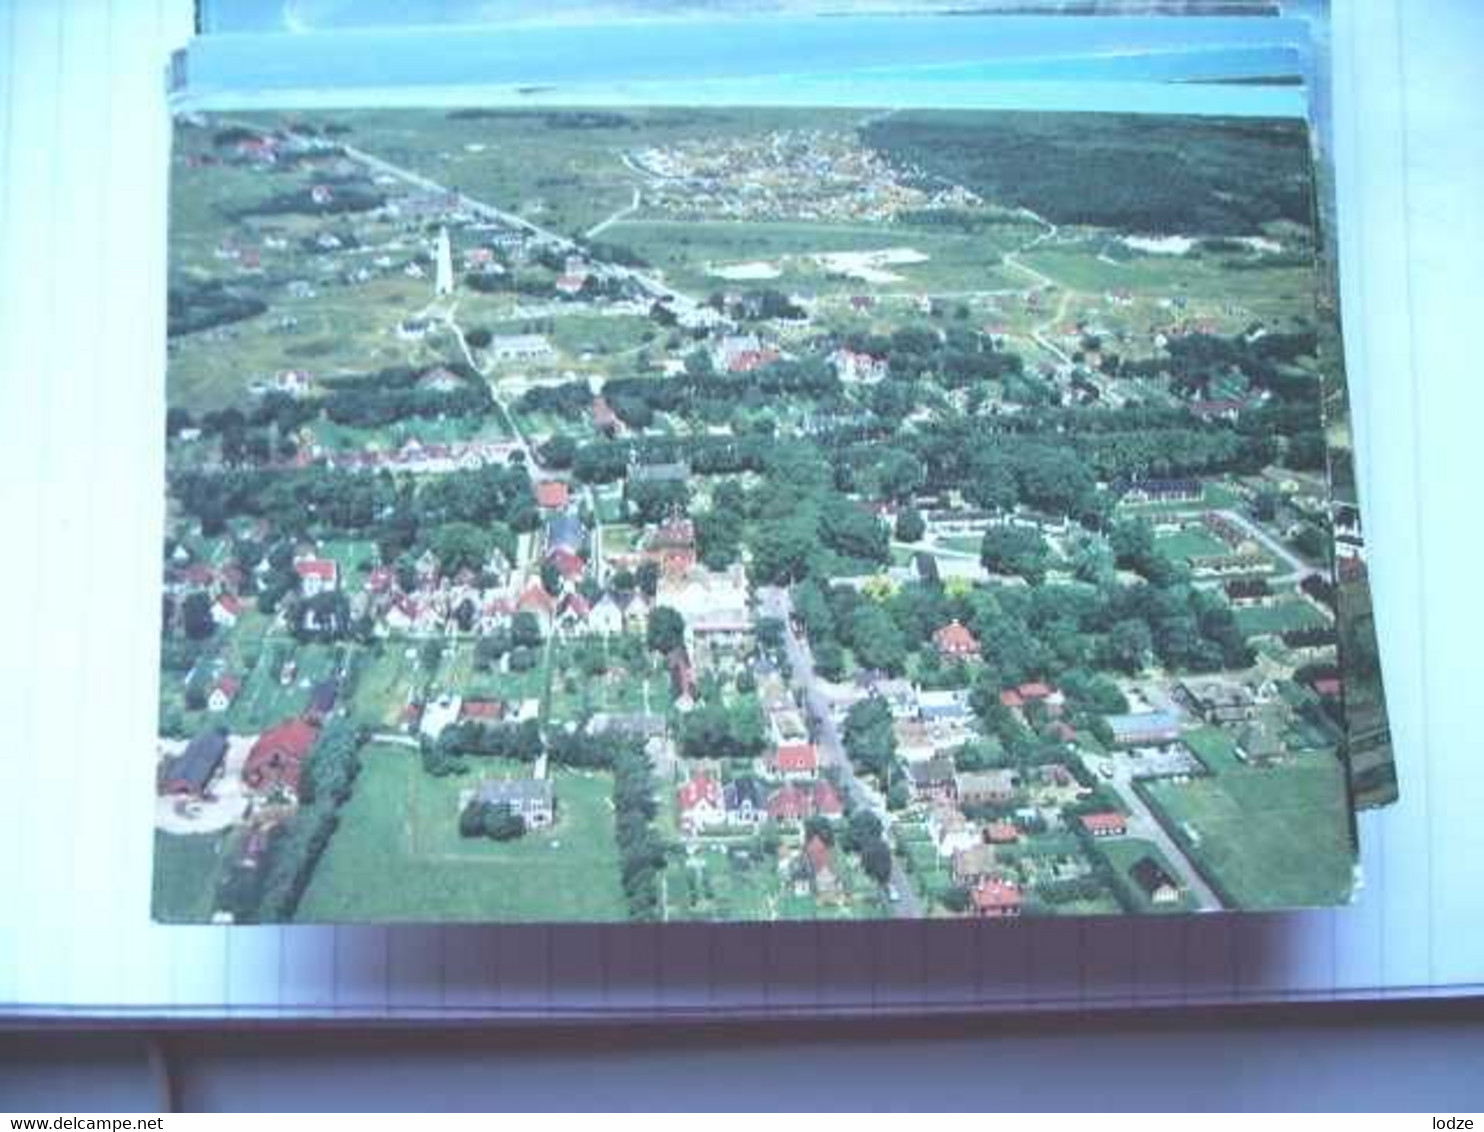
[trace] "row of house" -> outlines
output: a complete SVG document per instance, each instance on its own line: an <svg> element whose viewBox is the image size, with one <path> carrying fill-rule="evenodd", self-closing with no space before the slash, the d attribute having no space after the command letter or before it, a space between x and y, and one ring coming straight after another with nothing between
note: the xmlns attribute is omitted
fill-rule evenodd
<svg viewBox="0 0 1484 1132"><path fill-rule="evenodd" d="M697 770L675 791L680 828L689 835L730 828L749 828L768 820L786 824L796 824L815 816L835 818L845 813L843 803L836 788L825 778L806 783L789 782L772 789L756 777L743 777L724 783L709 771Z"/></svg>

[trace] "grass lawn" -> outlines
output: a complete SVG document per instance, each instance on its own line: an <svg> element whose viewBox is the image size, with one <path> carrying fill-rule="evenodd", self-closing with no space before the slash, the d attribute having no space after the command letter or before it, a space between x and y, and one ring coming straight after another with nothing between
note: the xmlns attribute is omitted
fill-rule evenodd
<svg viewBox="0 0 1484 1132"><path fill-rule="evenodd" d="M1213 773L1220 774L1229 770L1240 769L1246 766L1237 756L1234 735L1220 727L1208 726L1186 733L1183 738L1187 745Z"/></svg>
<svg viewBox="0 0 1484 1132"><path fill-rule="evenodd" d="M359 723L372 728L395 728L401 723L402 713L414 689L421 689L424 680L416 655L416 646L404 641L389 640L382 645L379 654L374 648L363 651L355 687L349 699L349 709ZM404 654L408 647L414 648L414 658L408 659Z"/></svg>
<svg viewBox="0 0 1484 1132"><path fill-rule="evenodd" d="M298 645L289 637L266 640L256 665L246 678L237 698L227 713L227 721L234 732L246 733L261 730L302 713L307 703L310 689L315 682L335 676L342 652L341 647L312 644ZM280 675L283 664L291 657L297 663L297 673L287 686L281 683Z"/></svg>
<svg viewBox="0 0 1484 1132"><path fill-rule="evenodd" d="M506 843L460 837L457 830L458 796L486 774L517 773L516 765L470 760L470 773L438 779L424 773L415 753L400 747L371 745L364 754L364 767L295 917L304 922L392 922L469 921L508 922L614 921L627 919L614 838L611 774L556 770L553 778L558 810L555 826Z"/></svg>
<svg viewBox="0 0 1484 1132"><path fill-rule="evenodd" d="M172 923L200 923L209 921L214 909L214 898L223 862L228 833L180 835L155 831L152 910L155 920Z"/></svg>
<svg viewBox="0 0 1484 1132"><path fill-rule="evenodd" d="M1343 772L1337 760L1326 755L1316 755L1273 767L1236 769L1181 785L1165 781L1147 783L1148 796L1192 854L1242 908L1273 909L1332 904L1345 901L1350 893L1353 860Z"/></svg>
<svg viewBox="0 0 1484 1132"><path fill-rule="evenodd" d="M1269 607L1257 607L1238 609L1234 611L1238 626L1245 635L1275 635L1290 631L1328 626L1329 622L1325 615L1308 602L1301 599L1279 603Z"/></svg>
<svg viewBox="0 0 1484 1132"><path fill-rule="evenodd" d="M1225 544L1214 537L1198 529L1189 529L1176 534L1161 536L1156 539L1156 548L1175 559L1186 560L1197 557L1224 555L1230 552Z"/></svg>

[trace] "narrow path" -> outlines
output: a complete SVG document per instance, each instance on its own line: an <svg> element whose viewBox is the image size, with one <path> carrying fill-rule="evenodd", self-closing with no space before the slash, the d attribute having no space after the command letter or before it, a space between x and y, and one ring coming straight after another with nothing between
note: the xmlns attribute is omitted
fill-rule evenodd
<svg viewBox="0 0 1484 1132"><path fill-rule="evenodd" d="M595 238L612 225L618 222L637 211L641 205L642 195L640 188L636 186L633 190L632 200L629 205L618 210L605 219L599 222L587 230L584 234L584 238L589 239Z"/></svg>

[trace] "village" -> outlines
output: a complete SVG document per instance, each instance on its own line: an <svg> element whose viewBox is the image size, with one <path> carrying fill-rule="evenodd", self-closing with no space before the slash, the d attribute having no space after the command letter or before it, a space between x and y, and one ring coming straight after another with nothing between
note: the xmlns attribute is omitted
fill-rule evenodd
<svg viewBox="0 0 1484 1132"><path fill-rule="evenodd" d="M359 135L199 120L176 157L206 191L238 194L171 253L182 269L171 358L171 509L165 561L157 827L157 914L178 919L751 919L1152 913L1283 906L1348 885L1344 830L1330 813L1341 731L1332 556L1363 572L1332 521L1304 434L1270 441L1249 424L1304 412L1302 328L1219 295L1110 286L1074 292L1011 251L994 257L995 284L964 298L901 295L914 260L864 253L814 293L741 272L698 294L626 247L560 231L362 151ZM830 225L985 205L967 186L923 192L879 154L803 129L616 150L655 213ZM1118 430L1073 454L1036 442L1036 427L1101 431L1112 413L1137 414L1151 441Z"/></svg>

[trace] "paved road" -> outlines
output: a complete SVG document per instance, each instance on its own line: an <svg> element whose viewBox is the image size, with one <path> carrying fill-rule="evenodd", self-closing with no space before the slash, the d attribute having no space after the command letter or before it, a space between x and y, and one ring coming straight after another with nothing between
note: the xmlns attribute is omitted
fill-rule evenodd
<svg viewBox="0 0 1484 1132"><path fill-rule="evenodd" d="M825 765L835 768L853 808L862 808L878 814L888 835L892 818L879 791L857 776L845 752L844 744L830 710L830 702L814 669L812 657L807 645L794 630L791 620L791 601L787 590L776 587L762 587L758 592L761 615L780 619L785 627L784 642L796 690L803 698L805 709L816 724L815 742ZM890 884L898 894L899 899L890 905L894 918L921 918L924 911L912 881L893 851Z"/></svg>
<svg viewBox="0 0 1484 1132"><path fill-rule="evenodd" d="M476 215L525 232L552 245L559 250L586 254L579 244L571 238L540 226L523 217L448 187L418 172L395 164L357 147L346 144L341 146L346 156L382 173L396 177L425 191L449 195L461 207ZM677 314L698 309L699 304L695 299L676 290L653 275L622 265L603 263L595 265L607 276L629 280L653 298L668 300Z"/></svg>
<svg viewBox="0 0 1484 1132"><path fill-rule="evenodd" d="M1219 910L1223 907L1216 894L1201 877L1184 851L1168 833L1133 787L1133 778L1124 760L1118 758L1115 762L1115 775L1108 783L1118 794L1131 813L1127 823L1129 835L1152 842L1158 846L1166 859L1179 875L1180 882L1194 898L1202 911Z"/></svg>
<svg viewBox="0 0 1484 1132"><path fill-rule="evenodd" d="M1268 551L1289 567L1290 574L1272 580L1276 582L1295 582L1319 574L1319 570L1305 561L1289 548L1246 516L1234 510L1221 510L1216 512L1221 517L1241 528L1253 538L1262 543Z"/></svg>

